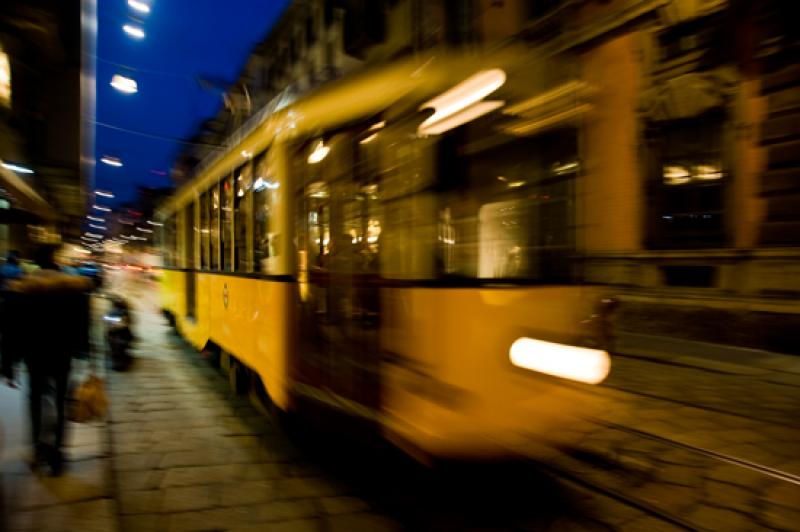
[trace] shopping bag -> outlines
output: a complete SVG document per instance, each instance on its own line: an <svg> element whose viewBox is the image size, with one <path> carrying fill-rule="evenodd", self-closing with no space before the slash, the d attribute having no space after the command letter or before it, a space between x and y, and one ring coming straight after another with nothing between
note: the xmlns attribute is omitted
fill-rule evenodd
<svg viewBox="0 0 800 532"><path fill-rule="evenodd" d="M108 410L108 398L103 380L92 372L74 391L71 398L71 407L69 411L68 419L73 422L84 423L105 418Z"/></svg>

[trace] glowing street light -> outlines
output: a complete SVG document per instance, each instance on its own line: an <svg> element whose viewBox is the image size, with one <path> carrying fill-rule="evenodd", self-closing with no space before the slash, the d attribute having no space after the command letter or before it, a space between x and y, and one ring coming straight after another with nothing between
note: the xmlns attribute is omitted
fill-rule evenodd
<svg viewBox="0 0 800 532"><path fill-rule="evenodd" d="M33 174L35 171L27 167L7 162L2 162L2 166L7 169L18 173L27 174Z"/></svg>
<svg viewBox="0 0 800 532"><path fill-rule="evenodd" d="M112 210L108 207L103 206L95 204L93 206L94 209L104 212L109 212Z"/></svg>
<svg viewBox="0 0 800 532"><path fill-rule="evenodd" d="M104 231L108 230L107 229L107 227L101 225L91 224L90 222L89 227L99 230Z"/></svg>
<svg viewBox="0 0 800 532"><path fill-rule="evenodd" d="M98 190L96 190L95 193L98 196L106 198L110 198L112 199L115 197L113 193L108 191Z"/></svg>
<svg viewBox="0 0 800 532"><path fill-rule="evenodd" d="M122 167L123 165L122 161L119 158L106 155L101 157L100 161L105 164L110 166L117 167Z"/></svg>
<svg viewBox="0 0 800 532"><path fill-rule="evenodd" d="M157 222L150 220L149 220L146 222L150 225L159 227L163 226L163 223Z"/></svg>
<svg viewBox="0 0 800 532"><path fill-rule="evenodd" d="M147 233L152 233L152 231L153 230L140 227L135 228L139 231Z"/></svg>
<svg viewBox="0 0 800 532"><path fill-rule="evenodd" d="M146 3L139 0L128 0L128 5L133 9L138 12L146 14L150 12L151 10L150 6Z"/></svg>
<svg viewBox="0 0 800 532"><path fill-rule="evenodd" d="M138 93L138 86L137 82L133 79L120 74L114 74L110 83L110 85L119 91L128 94Z"/></svg>
<svg viewBox="0 0 800 532"><path fill-rule="evenodd" d="M90 215L88 215L85 217L91 221L93 221L99 223L104 223L106 219L98 217Z"/></svg>
<svg viewBox="0 0 800 532"><path fill-rule="evenodd" d="M144 30L140 27L129 24L124 24L122 28L125 33L134 38L138 39L142 39L146 36Z"/></svg>

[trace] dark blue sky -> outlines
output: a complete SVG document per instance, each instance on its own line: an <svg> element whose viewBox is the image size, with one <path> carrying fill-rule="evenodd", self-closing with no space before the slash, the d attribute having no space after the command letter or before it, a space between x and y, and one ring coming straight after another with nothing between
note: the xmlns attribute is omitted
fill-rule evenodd
<svg viewBox="0 0 800 532"><path fill-rule="evenodd" d="M220 91L203 90L196 81L197 77L235 81L253 46L265 37L287 5L289 0L144 0L152 6L150 14L142 15L129 8L126 0L98 0L97 121L121 128L172 138L189 139L203 120L216 114L222 103ZM114 203L134 200L138 186L170 186L169 171L181 148L179 143L155 139L98 126L96 130L96 188L114 191L117 197ZM110 87L109 82L116 72L137 79L139 92L135 94L123 94ZM142 40L135 40L122 31L122 25L132 21L130 17L138 18L147 36ZM98 162L103 154L119 157L125 164L116 169ZM130 66L135 70L127 70L116 65Z"/></svg>

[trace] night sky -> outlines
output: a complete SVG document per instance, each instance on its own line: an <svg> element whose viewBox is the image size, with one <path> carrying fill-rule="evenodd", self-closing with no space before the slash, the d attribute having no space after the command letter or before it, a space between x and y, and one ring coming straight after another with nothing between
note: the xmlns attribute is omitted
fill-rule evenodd
<svg viewBox="0 0 800 532"><path fill-rule="evenodd" d="M145 15L132 10L125 0L98 0L97 85L97 121L112 126L169 138L188 139L205 119L216 115L222 104L222 89L202 89L196 78L235 82L253 46L263 39L287 5L289 0L143 0L151 4L151 12ZM183 146L173 141L154 139L97 125L96 130L96 188L113 191L117 196L112 205L135 199L137 186L170 186L169 170ZM115 72L137 79L139 92L135 94L122 94L108 84ZM139 19L146 34L143 40L133 39L122 30L122 25ZM105 154L120 158L125 165L120 168L110 167L98 161Z"/></svg>

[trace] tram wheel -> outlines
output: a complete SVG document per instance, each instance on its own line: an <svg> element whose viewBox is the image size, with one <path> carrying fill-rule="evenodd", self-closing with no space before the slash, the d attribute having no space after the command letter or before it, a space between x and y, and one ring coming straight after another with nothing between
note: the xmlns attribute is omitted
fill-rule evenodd
<svg viewBox="0 0 800 532"><path fill-rule="evenodd" d="M250 377L248 376L249 371L246 367L233 357L229 357L228 379L231 392L237 395L245 395L249 390Z"/></svg>

